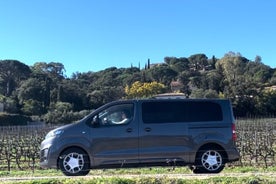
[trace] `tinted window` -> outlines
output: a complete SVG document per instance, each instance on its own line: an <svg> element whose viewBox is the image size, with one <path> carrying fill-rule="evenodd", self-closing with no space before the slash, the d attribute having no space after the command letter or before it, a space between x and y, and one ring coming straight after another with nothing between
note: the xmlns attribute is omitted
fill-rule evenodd
<svg viewBox="0 0 276 184"><path fill-rule="evenodd" d="M155 101L157 102L144 102L142 105L142 116L144 123L156 123L179 122L187 122L210 121L220 121L223 119L222 115L222 111L220 105L216 103L212 102L188 101L184 102L178 101L165 101L161 102Z"/></svg>

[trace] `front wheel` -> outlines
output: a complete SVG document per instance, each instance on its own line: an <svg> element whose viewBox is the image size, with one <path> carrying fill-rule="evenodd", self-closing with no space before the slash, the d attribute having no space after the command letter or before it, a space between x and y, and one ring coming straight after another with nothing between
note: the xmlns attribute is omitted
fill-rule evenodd
<svg viewBox="0 0 276 184"><path fill-rule="evenodd" d="M223 152L216 149L203 149L198 152L196 159L196 165L193 171L195 173L217 173L221 172L224 168L225 164L225 160Z"/></svg>
<svg viewBox="0 0 276 184"><path fill-rule="evenodd" d="M78 148L70 148L62 153L59 160L59 167L63 173L67 176L84 176L88 174L90 170L90 165L88 155L82 150Z"/></svg>

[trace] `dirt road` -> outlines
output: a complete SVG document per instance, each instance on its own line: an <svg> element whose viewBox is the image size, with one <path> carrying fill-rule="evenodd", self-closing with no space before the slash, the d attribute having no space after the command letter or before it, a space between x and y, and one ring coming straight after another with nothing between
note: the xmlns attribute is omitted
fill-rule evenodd
<svg viewBox="0 0 276 184"><path fill-rule="evenodd" d="M138 178L147 177L152 177L159 178L160 177L175 178L198 179L205 179L213 177L248 177L252 176L259 177L276 178L276 174L272 172L263 173L257 172L255 173L251 172L249 173L230 173L210 174L147 174L123 175L118 175L114 176L110 175L90 175L82 177L77 177L57 176L48 176L50 177L44 176L36 176L16 177L0 177L0 181L1 183L7 181L11 182L14 181L25 181L32 180L53 179L60 179L73 178L80 179L78 178L86 179L101 178L110 177L131 178L140 177Z"/></svg>

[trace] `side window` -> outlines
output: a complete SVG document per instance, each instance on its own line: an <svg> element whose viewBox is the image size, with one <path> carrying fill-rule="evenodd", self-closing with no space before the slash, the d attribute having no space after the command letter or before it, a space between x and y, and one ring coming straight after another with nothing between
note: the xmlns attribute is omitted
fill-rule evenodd
<svg viewBox="0 0 276 184"><path fill-rule="evenodd" d="M186 113L190 116L187 116L186 121L190 122L207 121L222 121L223 119L222 110L220 105L216 103L212 102L189 102L190 103L187 103Z"/></svg>
<svg viewBox="0 0 276 184"><path fill-rule="evenodd" d="M180 103L176 102L145 102L143 103L142 104L142 118L144 123L165 123L181 121L182 120L178 119L182 117L178 115L179 113L177 112L181 111L181 108L179 107Z"/></svg>
<svg viewBox="0 0 276 184"><path fill-rule="evenodd" d="M165 101L163 102L144 102L142 105L142 118L144 123L166 123L183 122L216 121L222 121L223 117L221 108L219 104L212 102L206 102L196 101L198 102L188 101L184 102L178 101Z"/></svg>
<svg viewBox="0 0 276 184"><path fill-rule="evenodd" d="M133 118L133 104L122 104L118 105L115 105L107 108L97 114L94 118L93 122L98 122L96 123L100 126L106 126L119 125L128 124Z"/></svg>

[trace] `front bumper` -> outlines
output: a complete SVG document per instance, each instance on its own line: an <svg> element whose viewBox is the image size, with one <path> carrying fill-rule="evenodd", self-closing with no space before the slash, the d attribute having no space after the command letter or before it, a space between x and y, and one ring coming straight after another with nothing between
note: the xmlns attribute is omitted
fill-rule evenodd
<svg viewBox="0 0 276 184"><path fill-rule="evenodd" d="M53 139L49 140L45 140L41 143L40 156L40 167L45 168L57 168L58 160L59 153L55 149L53 145L55 140Z"/></svg>

